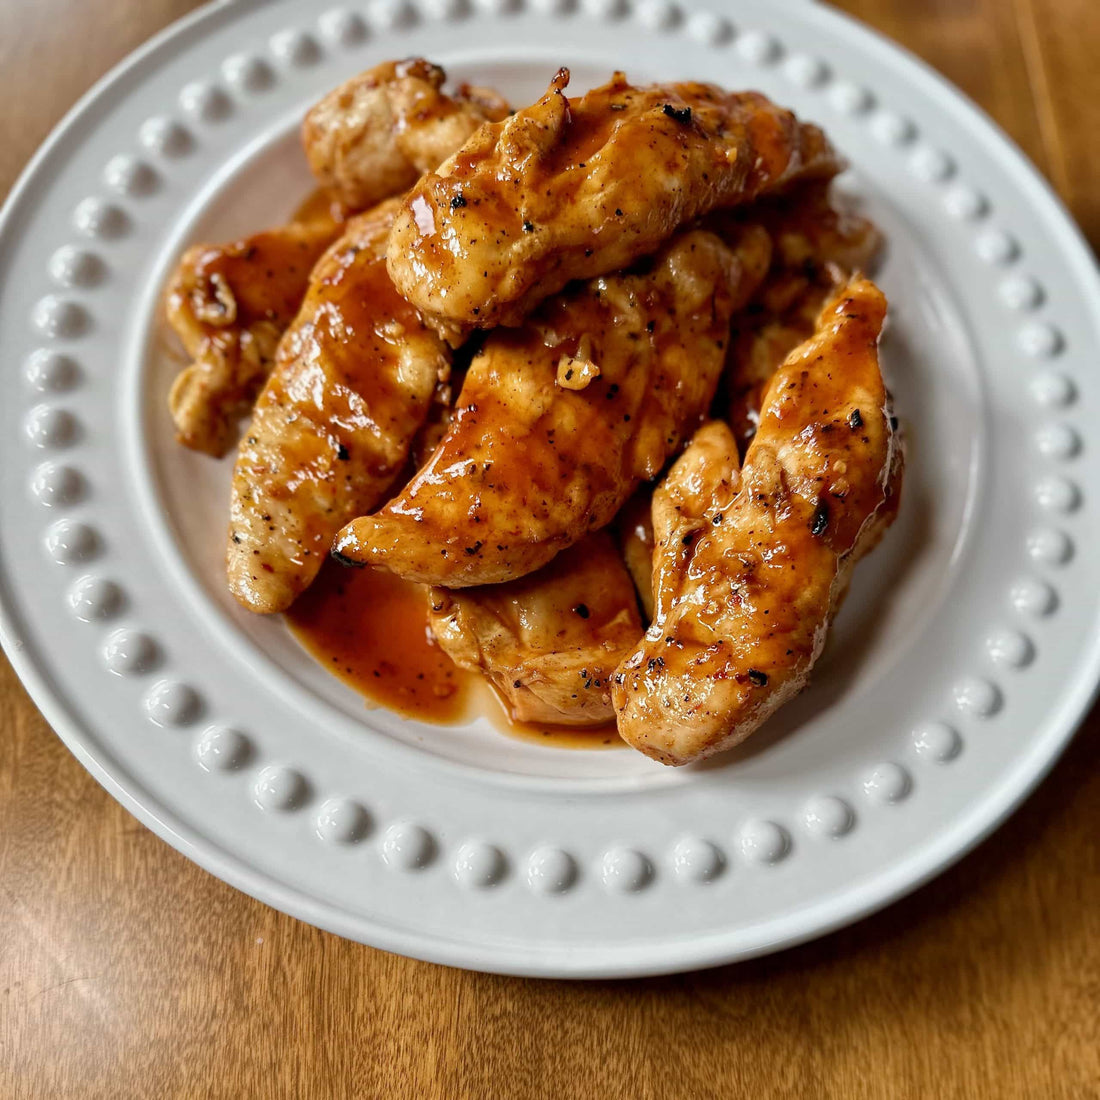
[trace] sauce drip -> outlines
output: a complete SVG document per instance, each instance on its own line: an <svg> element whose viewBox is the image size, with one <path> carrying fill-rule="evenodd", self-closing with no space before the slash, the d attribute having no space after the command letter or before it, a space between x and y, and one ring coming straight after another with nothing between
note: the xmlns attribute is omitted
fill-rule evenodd
<svg viewBox="0 0 1100 1100"><path fill-rule="evenodd" d="M427 600L425 587L376 568L351 569L328 560L312 585L295 602L285 618L301 646L334 675L371 701L412 719L443 725L465 721L480 709L501 732L533 743L571 749L604 749L624 746L613 724L579 728L513 722L503 704L479 674L458 668L431 637L427 627Z"/></svg>

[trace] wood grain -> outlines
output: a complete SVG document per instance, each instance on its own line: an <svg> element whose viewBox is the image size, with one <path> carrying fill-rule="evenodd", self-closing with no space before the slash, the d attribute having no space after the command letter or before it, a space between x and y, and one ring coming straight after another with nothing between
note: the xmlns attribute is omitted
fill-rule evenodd
<svg viewBox="0 0 1100 1100"><path fill-rule="evenodd" d="M539 982L471 974L397 958L323 934L252 901L199 870L144 829L101 790L52 735L5 662L0 663L0 1082L2 1098L439 1097L819 1098L1088 1098L1100 1096L1100 714L1094 714L1040 791L994 837L948 873L889 910L821 941L752 963L672 978L621 983ZM1100 10L1093 0L847 0L841 5L926 57L990 111L1056 184L1095 244L1100 242ZM6 188L50 127L93 80L140 41L191 6L183 0L0 0L0 79L6 140L0 143L0 189Z"/></svg>

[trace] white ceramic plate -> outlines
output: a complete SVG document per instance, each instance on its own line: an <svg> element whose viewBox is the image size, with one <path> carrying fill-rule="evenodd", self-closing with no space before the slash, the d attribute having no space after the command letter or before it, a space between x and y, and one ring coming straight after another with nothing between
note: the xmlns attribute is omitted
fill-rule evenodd
<svg viewBox="0 0 1100 1100"><path fill-rule="evenodd" d="M3 645L46 716L89 770L140 819L204 867L268 903L322 927L397 952L467 967L535 975L581 976L656 973L734 960L809 938L877 908L935 873L993 829L1049 768L1092 698L1098 666L1097 454L1086 428L1097 420L1098 280L1088 251L1045 185L991 124L926 68L856 25L815 5L743 0L720 11L662 0L487 0L401 0L330 11L303 0L204 9L147 45L80 103L35 159L5 208L0 226L0 340L5 398L0 409L0 569ZM157 311L165 276L184 244L254 229L283 218L310 187L294 131L306 107L338 81L384 58L419 53L526 102L567 62L577 91L624 65L633 79L696 78L758 88L823 125L854 166L843 182L890 235L882 282L893 303L884 359L910 442L902 515L882 546L860 569L812 688L737 753L675 771L630 752L574 753L504 738L486 723L440 729L372 710L301 652L281 623L244 614L224 593L221 564L228 468L174 446L164 400L173 369Z"/></svg>

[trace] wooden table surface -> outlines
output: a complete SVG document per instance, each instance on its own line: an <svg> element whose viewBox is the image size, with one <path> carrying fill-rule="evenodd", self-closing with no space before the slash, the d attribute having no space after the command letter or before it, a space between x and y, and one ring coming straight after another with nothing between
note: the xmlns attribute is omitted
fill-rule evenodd
<svg viewBox="0 0 1100 1100"><path fill-rule="evenodd" d="M119 807L68 754L0 658L0 1098L135 1097L582 1097L1097 1098L1100 1092L1100 712L1094 712L1052 775L1003 829L945 875L881 914L804 947L723 969L655 980L583 983L520 980L462 972L388 955L310 928L238 893L185 860ZM923 55L987 109L1028 153L1064 197L1095 247L1100 241L1100 7L1095 0L843 0L841 6ZM193 4L182 0L0 0L0 195L69 105L110 65Z"/></svg>

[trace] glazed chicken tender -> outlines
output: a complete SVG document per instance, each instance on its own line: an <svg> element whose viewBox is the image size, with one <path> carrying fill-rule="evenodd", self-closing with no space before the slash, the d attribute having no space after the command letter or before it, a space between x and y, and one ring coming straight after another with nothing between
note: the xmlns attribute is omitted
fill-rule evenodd
<svg viewBox="0 0 1100 1100"><path fill-rule="evenodd" d="M271 369L279 340L302 304L313 265L342 231L350 212L362 211L408 189L424 170L433 169L456 150L484 121L505 118L509 106L494 91L462 85L451 97L441 91L445 71L423 59L385 63L350 80L323 99L306 117L302 138L311 167L332 198L331 210L229 243L196 245L185 254L171 280L166 297L167 317L194 361L177 376L168 400L180 443L219 458L237 442L239 421L248 414Z"/></svg>
<svg viewBox="0 0 1100 1100"><path fill-rule="evenodd" d="M767 269L771 242L762 230L748 232L735 250L710 233L695 230L676 237L644 270L599 278L547 302L523 327L493 332L469 368L451 425L428 463L405 488L376 514L354 520L338 536L333 551L343 560L384 567L406 578L453 588L504 582L534 571L589 532L608 524L639 483L653 478L706 414L719 379L732 311L745 302Z"/></svg>
<svg viewBox="0 0 1100 1100"><path fill-rule="evenodd" d="M237 442L239 421L248 413L271 368L279 340L301 305L314 263L342 230L343 221L334 212L223 244L201 244L188 249L172 276L166 295L166 317L194 361L179 373L170 391L169 406L180 444L220 458Z"/></svg>
<svg viewBox="0 0 1100 1100"><path fill-rule="evenodd" d="M406 196L389 244L388 265L397 288L455 343L468 328L519 324L536 304L572 281L619 270L652 253L682 225L711 210L739 205L800 179L835 175L841 165L819 128L801 123L757 93L729 93L713 85L692 82L634 87L619 72L610 83L571 101L565 94L569 71L562 69L543 99L503 121L485 126L435 172L425 175Z"/></svg>
<svg viewBox="0 0 1100 1100"><path fill-rule="evenodd" d="M275 368L259 397L251 423L240 446L233 477L227 564L230 591L245 608L259 612L281 612L313 580L340 526L356 515L377 506L401 471L412 440L426 418L437 382L448 370L449 354L445 346L392 287L384 265L385 244L398 204L392 200L354 219L315 267L303 307L279 346Z"/></svg>
<svg viewBox="0 0 1100 1100"><path fill-rule="evenodd" d="M867 272L881 251L882 236L871 221L831 201L826 185L811 185L753 211L756 221L769 231L773 242L772 268L749 307L734 318L727 362L728 419L743 453L756 430L761 402L774 373L793 350L812 335L821 310L857 272Z"/></svg>
<svg viewBox="0 0 1100 1100"><path fill-rule="evenodd" d="M301 135L311 170L322 185L329 187L350 207L362 210L410 188L423 172L435 169L485 122L503 119L509 112L508 104L492 90L461 85L452 96L441 91L445 78L444 69L421 58L386 62L354 77L327 95L306 116Z"/></svg>
<svg viewBox="0 0 1100 1100"><path fill-rule="evenodd" d="M431 590L430 630L442 648L461 667L484 673L507 703L513 720L576 726L599 724L613 719L609 678L620 661L638 642L643 632L633 585L613 541L607 532L596 532L565 551L541 570L508 584L453 591L437 587Z"/></svg>
<svg viewBox="0 0 1100 1100"><path fill-rule="evenodd" d="M901 453L878 363L877 342L885 316L886 300L872 283L861 279L848 286L822 313L815 336L789 356L771 383L738 482L733 435L723 426L708 426L678 460L665 484L654 493L656 615L643 643L622 664L614 677L613 696L620 735L641 751L666 764L681 765L738 744L805 685L855 561L874 544L895 515L900 487Z"/></svg>

